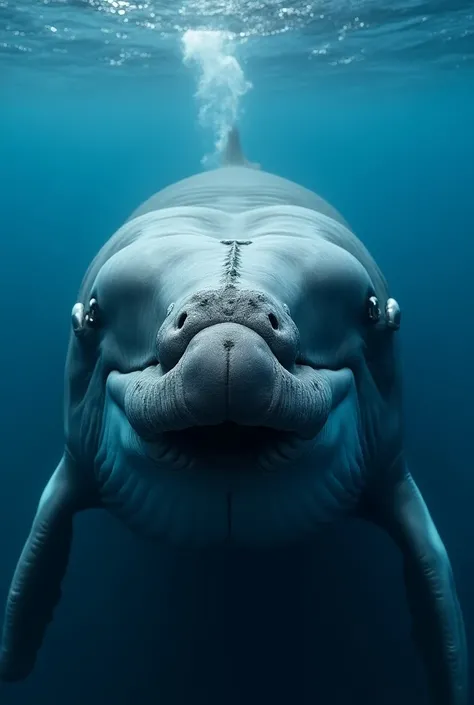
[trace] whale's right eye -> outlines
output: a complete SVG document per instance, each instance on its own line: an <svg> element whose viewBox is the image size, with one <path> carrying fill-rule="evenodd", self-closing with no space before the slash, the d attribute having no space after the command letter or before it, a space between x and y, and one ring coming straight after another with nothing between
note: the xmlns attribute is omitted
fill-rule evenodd
<svg viewBox="0 0 474 705"><path fill-rule="evenodd" d="M99 320L99 308L97 300L95 298L91 298L89 305L89 309L85 316L85 320L88 326L92 328L97 327Z"/></svg>
<svg viewBox="0 0 474 705"><path fill-rule="evenodd" d="M90 298L89 307L86 312L83 303L76 303L73 308L71 316L72 318L72 325L74 333L77 337L82 337L87 331L97 327L99 320L99 309L97 301L95 298Z"/></svg>

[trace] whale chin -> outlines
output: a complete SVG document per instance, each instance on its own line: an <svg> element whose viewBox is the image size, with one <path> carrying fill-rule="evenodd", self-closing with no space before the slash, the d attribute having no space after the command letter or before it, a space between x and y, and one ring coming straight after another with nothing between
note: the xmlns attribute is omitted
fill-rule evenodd
<svg viewBox="0 0 474 705"><path fill-rule="evenodd" d="M94 465L102 504L140 536L184 546L204 546L226 543L249 546L279 545L301 540L313 535L319 526L351 512L356 505L364 479L364 464L356 386L349 370L328 373L328 383L332 384L332 407L323 425L311 438L303 437L296 432L261 423L240 423L227 419L209 423L188 423L183 427L158 430L150 423L144 436L135 429L122 401L131 387L139 403L144 399L135 391L141 382L141 392L146 392L148 380L160 390L160 380L173 379L165 373L161 378L154 367L149 372L111 373L106 388L102 432ZM162 415L163 425L174 423L182 417ZM153 423L156 418L156 406L151 404L149 418ZM158 398L144 395L145 402ZM276 416L277 422L285 416Z"/></svg>

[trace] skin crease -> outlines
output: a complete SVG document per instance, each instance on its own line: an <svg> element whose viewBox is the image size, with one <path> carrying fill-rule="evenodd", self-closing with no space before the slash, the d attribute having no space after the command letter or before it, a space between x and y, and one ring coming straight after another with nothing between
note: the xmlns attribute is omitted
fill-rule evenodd
<svg viewBox="0 0 474 705"><path fill-rule="evenodd" d="M390 295L386 281L368 252L333 207L301 186L248 166L233 130L224 167L192 177L171 186L146 201L100 251L85 274L78 300L92 317L70 341L65 374L65 453L42 496L32 529L14 576L5 615L0 671L3 680L20 680L30 673L60 593L59 586L67 566L74 513L93 506L107 509L140 535L181 545L275 546L309 539L323 525L346 516L361 516L386 529L403 552L407 595L416 637L425 663L432 705L467 705L466 652L463 623L446 552L404 459L401 405L401 378L396 338L384 307ZM380 319L371 320L370 298L375 296L381 308Z"/></svg>

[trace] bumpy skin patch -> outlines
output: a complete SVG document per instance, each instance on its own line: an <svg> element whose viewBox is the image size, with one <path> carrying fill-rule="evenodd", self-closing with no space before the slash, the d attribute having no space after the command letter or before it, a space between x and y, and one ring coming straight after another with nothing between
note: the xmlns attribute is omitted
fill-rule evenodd
<svg viewBox="0 0 474 705"><path fill-rule="evenodd" d="M57 600L68 559L74 514L91 506L102 506L142 535L183 544L229 542L260 546L301 540L316 533L322 524L349 516L362 516L381 525L399 545L404 557L407 593L417 639L425 661L432 705L467 705L467 661L463 623L446 551L403 457L399 359L393 330L369 317L369 300L375 295L383 312L389 299L388 286L373 259L336 210L310 191L276 176L230 163L225 168L186 179L151 197L103 247L85 274L78 301L86 309L92 299L98 301L98 325L86 336L71 336L66 369L65 424L66 452L39 502L38 512L16 570L8 598L0 657L0 678L19 681L30 673Z"/></svg>
<svg viewBox="0 0 474 705"><path fill-rule="evenodd" d="M243 246L252 244L250 240L221 240L221 243L229 247L224 266L223 283L223 287L231 286L236 284L240 275L241 255L241 247Z"/></svg>

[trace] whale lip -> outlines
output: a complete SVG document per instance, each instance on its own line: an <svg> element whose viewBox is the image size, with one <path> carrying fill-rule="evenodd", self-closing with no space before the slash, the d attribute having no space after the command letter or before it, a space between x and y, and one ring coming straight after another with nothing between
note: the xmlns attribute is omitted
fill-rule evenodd
<svg viewBox="0 0 474 705"><path fill-rule="evenodd" d="M327 425L332 413L339 405L348 393L352 380L352 373L347 369L324 371L330 377L333 387L331 408L320 422L320 427L313 435L301 434L298 428L291 430L283 430L267 425L246 425L228 421L212 424L201 424L196 420L191 418L188 424L182 418L178 424L175 417L159 431L146 434L137 431L125 410L125 398L130 384L138 384L142 374L158 374L157 366L142 371L125 374L114 371L110 373L107 383L110 398L122 410L137 440L148 456L162 466L184 470L199 465L211 468L210 457L211 453L215 466L230 471L237 465L240 473L245 468L252 472L257 468L264 471L273 471L297 461L307 450Z"/></svg>
<svg viewBox="0 0 474 705"><path fill-rule="evenodd" d="M346 395L352 380L352 373L347 369L336 370L318 369L306 364L295 364L291 371L282 366L263 339L252 331L243 334L240 350L238 335L232 357L227 355L229 347L223 328L216 326L207 343L204 331L195 336L176 365L167 371L159 364L128 373L113 371L108 375L107 386L111 398L123 411L130 425L142 442L155 445L166 453L175 447L190 457L248 457L259 458L262 465L285 462L296 459L302 451L303 442L314 439L324 427L331 412Z"/></svg>

